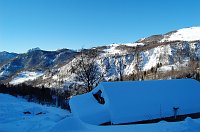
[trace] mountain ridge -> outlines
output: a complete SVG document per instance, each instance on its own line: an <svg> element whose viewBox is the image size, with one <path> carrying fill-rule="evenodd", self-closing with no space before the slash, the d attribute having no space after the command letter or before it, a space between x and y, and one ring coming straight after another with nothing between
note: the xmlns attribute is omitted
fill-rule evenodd
<svg viewBox="0 0 200 132"><path fill-rule="evenodd" d="M27 53L19 54L8 59L0 65L0 83L8 83L13 81L17 82L16 79L23 75L28 76L38 75L34 80L29 80L25 79L28 84L40 86L43 85L47 87L68 87L75 83L74 74L69 71L71 71L70 67L71 67L73 61L76 61L77 57L80 56L80 51L86 50L90 51L94 50L98 52L98 55L95 61L106 75L105 80L116 80L119 75L118 70L117 70L121 59L125 66L123 73L125 77L134 75L138 73L138 69L141 74L144 74L144 72L148 72L153 68L157 68L160 75L165 73L166 75L170 70L175 70L179 71L182 67L188 68L190 62L194 60L199 63L200 55L200 36L194 34L200 32L200 27L191 27L169 32L165 34L158 35L154 35L146 38L144 38L132 43L118 43L103 46L99 46L88 49L83 49L79 51L76 51L68 49L61 49L54 51L45 51L38 48L31 49ZM152 79L147 76L142 79ZM58 83L62 79L62 84ZM3 58L0 53L0 61L2 57ZM163 66L156 67L161 64Z"/></svg>

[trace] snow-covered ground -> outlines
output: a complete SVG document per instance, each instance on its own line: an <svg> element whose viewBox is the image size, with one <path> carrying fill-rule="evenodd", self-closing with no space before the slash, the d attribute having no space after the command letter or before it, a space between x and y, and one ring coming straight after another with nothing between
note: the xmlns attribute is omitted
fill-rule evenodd
<svg viewBox="0 0 200 132"><path fill-rule="evenodd" d="M38 131L42 132L43 131L47 131L54 125L66 117L70 115L68 111L57 108L45 106L40 105L35 103L29 102L21 98L17 98L6 94L0 94L0 132L17 132L15 131L24 132L34 132ZM24 114L24 112L31 112L28 114Z"/></svg>
<svg viewBox="0 0 200 132"><path fill-rule="evenodd" d="M44 106L37 104L25 101L24 99L18 98L5 94L0 94L0 132L57 132L113 132L111 131L119 132L157 132L200 132L200 119L194 119L188 118L181 122L168 122L162 121L158 123L152 124L130 125L123 125L103 126L99 126L87 124L83 122L77 117L74 116L67 111L52 107ZM28 111L32 114L25 114L22 112L28 112ZM41 112L43 114L37 114Z"/></svg>
<svg viewBox="0 0 200 132"><path fill-rule="evenodd" d="M43 75L43 73L41 72L35 72L25 71L20 73L9 83L12 84L16 85L22 83L26 81L33 80Z"/></svg>
<svg viewBox="0 0 200 132"><path fill-rule="evenodd" d="M179 122L168 122L162 121L158 123L150 124L129 125L122 125L104 126L99 126L89 125L82 122L77 118L67 118L69 119L65 119L56 125L54 127L51 131L60 132L72 132L70 131L77 132L199 132L200 130L200 119L195 119L187 118L183 121Z"/></svg>

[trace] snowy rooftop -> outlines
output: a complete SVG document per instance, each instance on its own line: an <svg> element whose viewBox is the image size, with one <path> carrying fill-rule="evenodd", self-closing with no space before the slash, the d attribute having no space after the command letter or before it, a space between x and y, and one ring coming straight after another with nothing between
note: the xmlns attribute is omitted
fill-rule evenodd
<svg viewBox="0 0 200 132"><path fill-rule="evenodd" d="M158 118L169 117L174 115L173 110L174 107L179 107L178 114L181 115L200 112L200 104L195 104L193 103L200 99L200 82L190 79L182 79L180 80L165 80L143 81L115 82L103 82L96 88L92 92L82 95L73 97L70 102L71 107L74 114L80 117L80 119L88 123L95 124L99 124L104 123L110 121L115 124L133 122L145 120L149 120ZM92 94L97 92L98 90L102 90L102 95L106 101L104 105L98 103L95 99Z"/></svg>

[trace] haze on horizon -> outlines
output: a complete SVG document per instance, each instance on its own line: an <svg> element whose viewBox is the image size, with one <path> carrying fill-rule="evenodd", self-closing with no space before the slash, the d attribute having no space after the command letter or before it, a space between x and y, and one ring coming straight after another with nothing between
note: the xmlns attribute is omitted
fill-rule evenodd
<svg viewBox="0 0 200 132"><path fill-rule="evenodd" d="M181 0L183 1L175 0L133 0L76 0L11 0L0 0L0 51L4 51L22 53L32 48L39 47L44 50L54 50L63 48L76 49L86 48L113 43L123 43L134 42L141 38L156 34L161 34L178 29L195 26L200 26L200 19L199 15L200 11L199 4L200 6L200 1L196 0Z"/></svg>

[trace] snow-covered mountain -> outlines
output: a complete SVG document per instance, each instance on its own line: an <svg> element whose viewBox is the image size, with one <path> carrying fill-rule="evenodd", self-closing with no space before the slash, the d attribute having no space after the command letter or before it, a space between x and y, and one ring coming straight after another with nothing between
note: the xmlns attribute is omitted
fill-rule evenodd
<svg viewBox="0 0 200 132"><path fill-rule="evenodd" d="M44 51L37 48L38 49L32 49L28 51L29 52L23 54L19 54L12 58L13 59L8 60L4 63L2 65L0 68L0 81L3 82L12 82L18 78L19 80L19 77L24 78L28 78L34 74L30 74L26 76L22 76L24 72L25 73L28 73L33 72L36 74L40 73L40 74L51 69L56 69L61 66L68 61L73 58L76 53L75 51L67 49L63 49L55 51ZM26 80L28 79L23 79Z"/></svg>
<svg viewBox="0 0 200 132"><path fill-rule="evenodd" d="M171 33L167 35L164 35L164 38L160 41L178 41L176 40L183 41L195 41L200 40L200 27L192 27L190 28L184 28Z"/></svg>
<svg viewBox="0 0 200 132"><path fill-rule="evenodd" d="M138 40L138 42L146 43L157 42L164 42L181 41L187 41L191 42L192 41L196 41L200 40L200 27L191 27L189 28L185 28L174 31L169 32L165 34L155 35L145 38Z"/></svg>
<svg viewBox="0 0 200 132"><path fill-rule="evenodd" d="M94 50L98 52L98 56L96 57L96 61L101 69L105 74L105 80L116 80L119 76L119 64L123 61L123 75L126 79L130 79L134 76L140 71L140 77L147 79L171 78L167 73L175 70L183 72L182 68L183 69L192 71L190 68L198 69L198 65L190 63L194 61L199 62L200 56L200 27L192 27L190 28L186 28L160 35L155 35L145 38L144 38L132 43L122 43L109 44L104 46L94 47L90 49L84 49L90 51ZM0 68L0 82L16 82L17 79L24 78L31 78L32 74L26 74L26 76L21 76L25 73L34 73L34 75L40 75L33 78L37 80L22 79L30 84L35 85L44 85L48 87L67 87L72 84L76 83L74 79L74 73L71 72L71 66L73 62L77 59L80 54L72 50L64 49L59 50L55 51L44 51L37 48L30 50L24 54L20 54L3 64ZM159 72L159 76L152 77L153 72ZM180 73L177 73L177 77L184 76ZM24 82L20 81L15 84ZM186 73L189 71L183 71Z"/></svg>

